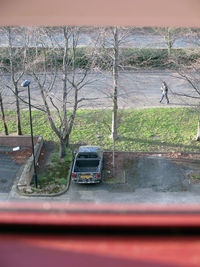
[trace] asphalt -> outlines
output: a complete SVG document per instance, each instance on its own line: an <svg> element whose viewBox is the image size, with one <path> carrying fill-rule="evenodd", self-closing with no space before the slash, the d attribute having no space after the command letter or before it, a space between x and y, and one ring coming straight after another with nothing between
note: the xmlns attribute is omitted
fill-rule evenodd
<svg viewBox="0 0 200 267"><path fill-rule="evenodd" d="M42 197L32 198L29 196L24 196L17 194L15 190L11 190L10 194L5 195L0 193L0 197L1 201L46 202L82 203L92 203L96 204L103 203L114 203L149 204L160 204L164 205L173 204L200 204L200 182L196 183L191 182L188 175L192 172L200 174L200 160L190 160L182 161L173 159L148 156L150 157L140 157L132 162L125 173L125 182L117 184L104 184L106 183L88 185L71 183L67 192L59 196L51 197Z"/></svg>
<svg viewBox="0 0 200 267"><path fill-rule="evenodd" d="M186 167L183 165L177 165L176 160L172 159L160 157L138 157L134 164L128 169L126 175L127 179L127 183L131 187L133 192L138 189L149 188L156 192L178 192L189 191L190 189L189 179L187 179L187 174L191 168Z"/></svg>
<svg viewBox="0 0 200 267"><path fill-rule="evenodd" d="M120 109L135 108L142 109L140 108L159 107L183 107L199 105L198 99L193 98L181 97L180 94L189 94L193 96L196 94L189 83L178 75L175 71L159 70L145 70L143 71L123 71L119 72L118 97L118 105ZM80 90L79 95L80 98L87 98L81 104L81 108L109 109L112 105L112 101L111 97L113 88L112 74L105 72L99 73L93 72L88 75L87 79L88 83ZM62 98L62 73L58 73L55 84L57 86L50 91L54 97L55 104L59 107L61 107L61 103L60 99ZM30 76L26 76L25 79L31 79L31 103L35 105L43 105L42 98L37 96L41 93L40 92L37 84ZM161 85L163 80L166 81L169 88L169 94L168 94L170 105L165 105L165 99L162 104L159 102L161 95ZM11 91L6 91L6 97L5 108L13 110L14 106L8 103L13 103L14 99L14 96ZM69 101L69 107L73 108L73 91L68 95ZM24 99L28 96L26 90L22 90L21 95ZM22 108L28 108L26 104L21 103ZM79 72L77 79L81 79L82 75ZM9 76L4 77L9 84ZM49 78L52 78L51 75L49 72ZM41 72L41 78L43 75Z"/></svg>
<svg viewBox="0 0 200 267"><path fill-rule="evenodd" d="M0 153L0 193L8 193L10 192L14 182L16 180L16 176L18 172L20 169L21 165L15 162L9 155Z"/></svg>
<svg viewBox="0 0 200 267"><path fill-rule="evenodd" d="M200 203L200 183L192 184L188 176L189 173L194 172L200 173L200 161L189 160L185 162L167 158L153 157L139 157L137 160L132 162L127 170L125 183L117 184L104 184L104 183L97 185L83 185L71 184L69 191L65 195L53 200L56 201L64 201L70 203L76 202L77 203L115 203L160 204L193 204Z"/></svg>

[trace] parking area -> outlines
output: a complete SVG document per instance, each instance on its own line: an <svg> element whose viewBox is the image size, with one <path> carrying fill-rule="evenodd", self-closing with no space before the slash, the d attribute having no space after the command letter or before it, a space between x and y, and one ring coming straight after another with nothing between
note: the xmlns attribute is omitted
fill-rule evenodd
<svg viewBox="0 0 200 267"><path fill-rule="evenodd" d="M118 171L119 177L110 181L104 178L102 184L77 184L71 183L69 190L63 194L56 196L47 196L31 198L30 196L22 196L11 191L8 195L7 200L12 201L40 201L74 203L120 203L143 204L200 204L200 154L194 155L180 155L180 158L174 158L161 155L138 155L138 153L119 153L116 155L119 168L125 171ZM0 194L0 199L3 192L9 192L15 179L16 175L20 168L20 163L13 162L12 158L7 155L0 155L0 185L1 189ZM197 179L193 179L196 175Z"/></svg>
<svg viewBox="0 0 200 267"><path fill-rule="evenodd" d="M125 176L119 183L107 184L104 180L102 184L93 185L71 184L69 191L64 195L60 196L57 200L63 201L71 203L76 202L81 203L85 202L94 203L117 203L148 204L152 203L157 204L200 204L200 182L198 178L196 182L190 179L190 174L195 173L199 175L200 173L200 160L188 159L176 159L154 156L142 156L140 157L132 158L127 162Z"/></svg>
<svg viewBox="0 0 200 267"><path fill-rule="evenodd" d="M18 173L22 164L18 163L12 158L10 154L2 153L0 153L0 193L9 193L12 187Z"/></svg>

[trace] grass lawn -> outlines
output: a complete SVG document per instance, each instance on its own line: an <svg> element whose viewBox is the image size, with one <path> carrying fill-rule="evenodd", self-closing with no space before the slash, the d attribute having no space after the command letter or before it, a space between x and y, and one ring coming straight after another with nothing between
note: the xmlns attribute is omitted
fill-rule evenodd
<svg viewBox="0 0 200 267"><path fill-rule="evenodd" d="M165 152L170 151L186 151L200 152L200 142L196 142L195 138L197 131L197 123L198 117L194 110L189 108L150 108L152 109L132 110L119 110L119 122L118 135L119 137L116 144L116 150L121 151L161 151ZM112 142L110 138L111 118L111 110L78 110L75 124L70 139L70 143L75 144L82 144L99 145L103 146L105 150L112 150ZM48 123L44 113L37 111L32 111L33 121L33 129L34 135L42 135L45 140L52 140L56 142L58 141L54 133L51 129ZM15 113L14 111L6 112L6 118L10 135L11 133L16 133ZM24 134L30 134L29 121L29 116L28 111L22 111L22 129ZM0 122L0 133L4 134L2 122Z"/></svg>
<svg viewBox="0 0 200 267"><path fill-rule="evenodd" d="M31 185L25 188L23 188L22 192L28 194L43 194L41 195L58 193L66 189L67 185L69 181L69 178L71 166L73 159L71 152L69 148L67 148L66 151L66 156L60 160L57 152L52 153L50 158L48 164L41 168L37 174L38 178L38 188L35 188L33 179Z"/></svg>
<svg viewBox="0 0 200 267"><path fill-rule="evenodd" d="M38 193L39 192L52 193L56 193L62 190L66 187L68 181L71 164L73 159L69 149L65 152L67 153L65 157L63 159L59 159L58 154L59 153L54 153L51 157L51 163L44 168L40 174L39 172L38 179L38 185L39 189L32 188L34 189L32 190Z"/></svg>

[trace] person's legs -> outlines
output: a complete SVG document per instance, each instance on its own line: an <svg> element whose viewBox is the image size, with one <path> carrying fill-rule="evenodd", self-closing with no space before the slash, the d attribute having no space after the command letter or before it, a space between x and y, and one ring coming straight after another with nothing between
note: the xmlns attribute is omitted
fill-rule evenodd
<svg viewBox="0 0 200 267"><path fill-rule="evenodd" d="M162 93L162 94L161 98L159 102L161 103L165 95L165 94Z"/></svg>
<svg viewBox="0 0 200 267"><path fill-rule="evenodd" d="M167 93L165 95L167 102L168 105L169 103L169 99Z"/></svg>

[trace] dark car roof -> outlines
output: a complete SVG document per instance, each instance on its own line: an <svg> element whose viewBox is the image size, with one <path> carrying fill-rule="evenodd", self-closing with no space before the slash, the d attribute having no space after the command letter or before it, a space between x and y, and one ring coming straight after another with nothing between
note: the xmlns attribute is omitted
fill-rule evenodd
<svg viewBox="0 0 200 267"><path fill-rule="evenodd" d="M79 148L78 152L82 153L86 152L90 152L95 153L101 152L104 150L99 146L83 146L79 147Z"/></svg>

